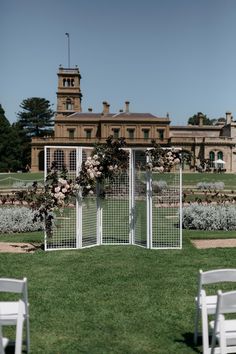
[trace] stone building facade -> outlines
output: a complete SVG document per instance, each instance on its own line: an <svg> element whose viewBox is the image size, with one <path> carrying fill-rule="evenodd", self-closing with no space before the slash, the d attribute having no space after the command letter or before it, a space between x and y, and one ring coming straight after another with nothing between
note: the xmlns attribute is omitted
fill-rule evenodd
<svg viewBox="0 0 236 354"><path fill-rule="evenodd" d="M149 113L135 113L130 111L130 103L126 101L123 110L111 113L110 106L107 102L103 102L101 112L95 113L90 107L87 112L83 112L81 103L82 99L82 95L80 85L81 76L78 68L67 68L59 67L58 74L57 107L55 118L54 137L32 138L31 171L36 172L44 169L44 145L61 146L91 146L97 142L104 142L109 135L116 137L124 137L128 147L147 147L152 145L152 140L154 140L162 146L169 146L180 147L187 153L191 154L191 165L196 166L200 165L204 159L210 159L214 168L214 161L220 158L225 161L224 168L229 172L236 172L236 124L232 118L231 113L226 113L226 122L215 126L203 126L201 118L198 126L171 126L171 122L169 116L163 117L159 117Z"/></svg>

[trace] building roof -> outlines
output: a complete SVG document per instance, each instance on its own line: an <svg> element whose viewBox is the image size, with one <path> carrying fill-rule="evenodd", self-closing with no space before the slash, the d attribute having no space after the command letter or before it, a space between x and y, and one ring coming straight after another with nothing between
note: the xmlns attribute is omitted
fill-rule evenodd
<svg viewBox="0 0 236 354"><path fill-rule="evenodd" d="M158 117L152 114L148 113L136 113L130 112L108 113L103 113L83 112L75 112L70 115L64 116L60 116L60 115L55 119L70 121L83 120L94 121L92 120L99 121L113 121L111 122L119 121L123 121L123 120L127 122L128 120L132 121L136 121L145 120L148 122L155 122L167 124L170 124L170 119L167 117Z"/></svg>

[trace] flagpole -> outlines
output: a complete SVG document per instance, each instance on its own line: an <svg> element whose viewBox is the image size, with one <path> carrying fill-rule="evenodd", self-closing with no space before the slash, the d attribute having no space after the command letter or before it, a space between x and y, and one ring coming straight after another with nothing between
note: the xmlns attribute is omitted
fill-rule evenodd
<svg viewBox="0 0 236 354"><path fill-rule="evenodd" d="M65 33L66 37L67 35L68 41L68 68L70 68L70 37L69 33Z"/></svg>

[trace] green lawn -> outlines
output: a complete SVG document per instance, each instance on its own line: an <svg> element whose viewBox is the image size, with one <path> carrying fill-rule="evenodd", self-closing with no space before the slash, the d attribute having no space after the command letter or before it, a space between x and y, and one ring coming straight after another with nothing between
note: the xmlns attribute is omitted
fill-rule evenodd
<svg viewBox="0 0 236 354"><path fill-rule="evenodd" d="M29 285L30 316L31 328L32 354L77 354L81 353L98 354L128 353L188 354L201 352L201 345L194 347L192 343L194 319L194 299L197 289L197 274L200 267L204 270L216 268L235 267L236 248L196 250L190 242L190 238L211 237L236 237L236 232L202 232L184 231L183 250L148 250L133 246L104 246L72 251L59 251L45 252L40 250L33 254L0 254L1 276L12 277L28 277ZM33 234L0 236L2 240L39 241L43 233L31 233Z"/></svg>
<svg viewBox="0 0 236 354"><path fill-rule="evenodd" d="M192 187L196 186L197 183L202 182L209 182L207 183L213 182L211 183L218 182L224 182L225 184L225 188L228 189L232 190L232 189L236 190L236 174L226 173L183 173L183 187L185 188Z"/></svg>

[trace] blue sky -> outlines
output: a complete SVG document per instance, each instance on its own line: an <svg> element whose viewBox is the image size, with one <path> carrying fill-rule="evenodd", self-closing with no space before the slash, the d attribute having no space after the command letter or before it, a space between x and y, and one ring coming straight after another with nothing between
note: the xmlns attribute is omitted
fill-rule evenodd
<svg viewBox="0 0 236 354"><path fill-rule="evenodd" d="M91 106L96 113L102 111L102 101L106 100L110 103L112 113L124 107L124 100L131 100L130 108L132 112L148 112L164 117L168 111L173 124L179 125L187 123L188 117L200 111L212 118L224 116L226 111L231 111L236 118L236 0L82 0L0 0L0 41L1 45L0 68L0 101L10 122L16 121L22 99L33 97L42 97L48 99L56 107L57 71L60 64L67 68L67 38L64 32L70 32L71 54L71 67L78 65L82 76L81 87L83 95L82 108L84 112Z"/></svg>

